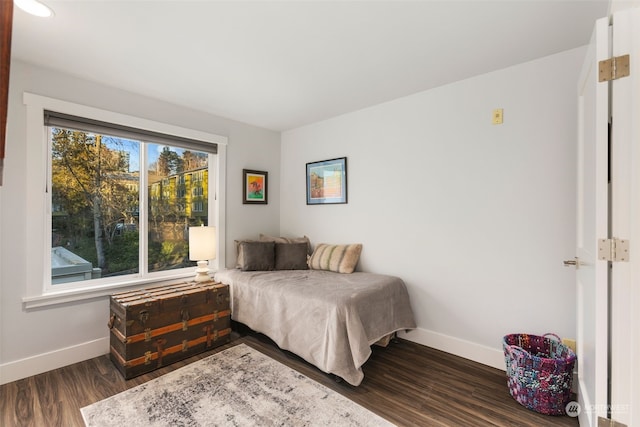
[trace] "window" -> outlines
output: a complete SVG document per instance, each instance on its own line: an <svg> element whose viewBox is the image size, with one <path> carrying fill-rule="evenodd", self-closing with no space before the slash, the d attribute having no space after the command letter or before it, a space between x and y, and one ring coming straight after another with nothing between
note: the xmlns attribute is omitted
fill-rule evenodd
<svg viewBox="0 0 640 427"><path fill-rule="evenodd" d="M217 151L215 145L206 146L207 151L200 151L201 143L176 140L174 145L164 145L173 138L164 136L162 143L149 142L149 135L128 128L124 133L120 128L106 129L109 125L57 113L46 111L45 115L51 150L50 164L51 176L51 285L139 274L145 274L193 267L197 264L188 258L188 230L190 226L209 225L208 178L212 169L209 164ZM146 211L139 210L144 200L148 200ZM195 176L197 180L188 180L187 176ZM194 209L186 209L191 201ZM190 193L192 200L185 196Z"/></svg>
<svg viewBox="0 0 640 427"><path fill-rule="evenodd" d="M203 212L204 210L204 206L202 201L192 202L192 208L193 212Z"/></svg>
<svg viewBox="0 0 640 427"><path fill-rule="evenodd" d="M215 135L25 93L24 102L27 108L27 136L29 162L27 191L43 194L43 198L30 198L27 205L29 229L26 237L28 254L43 253L42 259L36 256L27 276L27 294L23 299L26 309L109 294L114 288L191 277L195 263L188 260L188 226L203 224L217 226L218 259L211 264L212 269L224 264L224 173L226 138ZM198 196L193 196L191 174L200 176ZM46 159L47 168L38 167L38 158ZM48 182L44 189L38 184ZM198 211L190 209L196 203Z"/></svg>

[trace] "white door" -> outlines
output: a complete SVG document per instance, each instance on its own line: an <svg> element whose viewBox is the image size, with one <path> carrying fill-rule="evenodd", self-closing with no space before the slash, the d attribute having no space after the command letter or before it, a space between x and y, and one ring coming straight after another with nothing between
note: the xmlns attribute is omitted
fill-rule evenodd
<svg viewBox="0 0 640 427"><path fill-rule="evenodd" d="M613 47L612 56L617 57L630 54L630 76L613 80L610 84L612 95L611 111L612 117L611 152L611 236L628 240L634 245L630 249L628 262L616 262L612 264L611 283L611 325L610 372L611 387L610 418L627 426L640 425L640 377L637 357L640 353L640 318L638 314L640 310L640 263L638 259L640 236L640 80L637 75L640 70L640 8L616 13L612 17L612 35Z"/></svg>
<svg viewBox="0 0 640 427"><path fill-rule="evenodd" d="M578 363L578 398L582 410L579 415L580 425L596 427L598 417L607 417L608 323L608 262L597 260L597 238L608 236L608 106L609 84L598 84L598 61L609 58L609 43L608 18L597 20L578 83L578 150L576 255L579 263L576 273L577 299L577 334L576 339Z"/></svg>

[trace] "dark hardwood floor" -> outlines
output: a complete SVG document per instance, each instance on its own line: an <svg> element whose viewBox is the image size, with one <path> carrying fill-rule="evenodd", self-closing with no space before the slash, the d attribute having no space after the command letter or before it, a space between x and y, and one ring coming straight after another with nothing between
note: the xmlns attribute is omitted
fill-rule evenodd
<svg viewBox="0 0 640 427"><path fill-rule="evenodd" d="M400 426L578 426L577 419L565 416L559 417L545 416L526 409L513 400L508 392L504 372L401 339L393 340L387 348L374 347L372 356L364 367L365 378L359 387L354 387L345 382L336 382L333 376L325 374L292 353L281 350L270 340L262 335L246 331L241 335L235 333L232 343L130 380L125 381L106 355L42 374L0 386L0 426L60 426L71 427L84 425L79 409L85 406L155 378L201 358L242 342L293 368Z"/></svg>

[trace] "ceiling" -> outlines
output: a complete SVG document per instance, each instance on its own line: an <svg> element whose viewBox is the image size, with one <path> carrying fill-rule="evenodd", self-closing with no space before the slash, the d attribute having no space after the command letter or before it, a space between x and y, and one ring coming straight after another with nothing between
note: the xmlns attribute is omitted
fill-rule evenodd
<svg viewBox="0 0 640 427"><path fill-rule="evenodd" d="M43 0L55 13L54 18L36 18L14 7L12 56L20 60L121 89L269 129L283 131L421 91L587 44L596 19L607 15L608 1L564 0L436 1L151 1Z"/></svg>

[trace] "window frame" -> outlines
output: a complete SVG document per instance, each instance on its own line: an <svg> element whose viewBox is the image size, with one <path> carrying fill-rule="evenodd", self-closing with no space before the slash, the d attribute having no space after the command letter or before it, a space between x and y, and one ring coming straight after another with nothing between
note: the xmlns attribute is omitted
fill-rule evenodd
<svg viewBox="0 0 640 427"><path fill-rule="evenodd" d="M213 271L225 265L225 205L226 149L228 137L173 125L25 92L23 92L23 102L26 107L26 130L27 162L25 166L26 216L27 227L25 231L26 249L26 256L30 256L29 267L26 272L26 295L22 299L24 305L27 309L87 299L108 295L117 290L137 287L151 283L169 283L183 280L194 274L184 270L148 273L140 277L121 276L119 281L117 276L105 283L95 283L90 286L71 286L51 285L51 262L50 258L51 236L50 161L49 133L44 121L44 110L51 110L67 114L150 131L217 144L217 154L213 157L215 164L211 166L216 173L215 178L209 181L209 194L214 195L213 204L210 200L210 215L217 220L213 224L217 230L217 258L210 264ZM142 204L139 209L147 209Z"/></svg>

